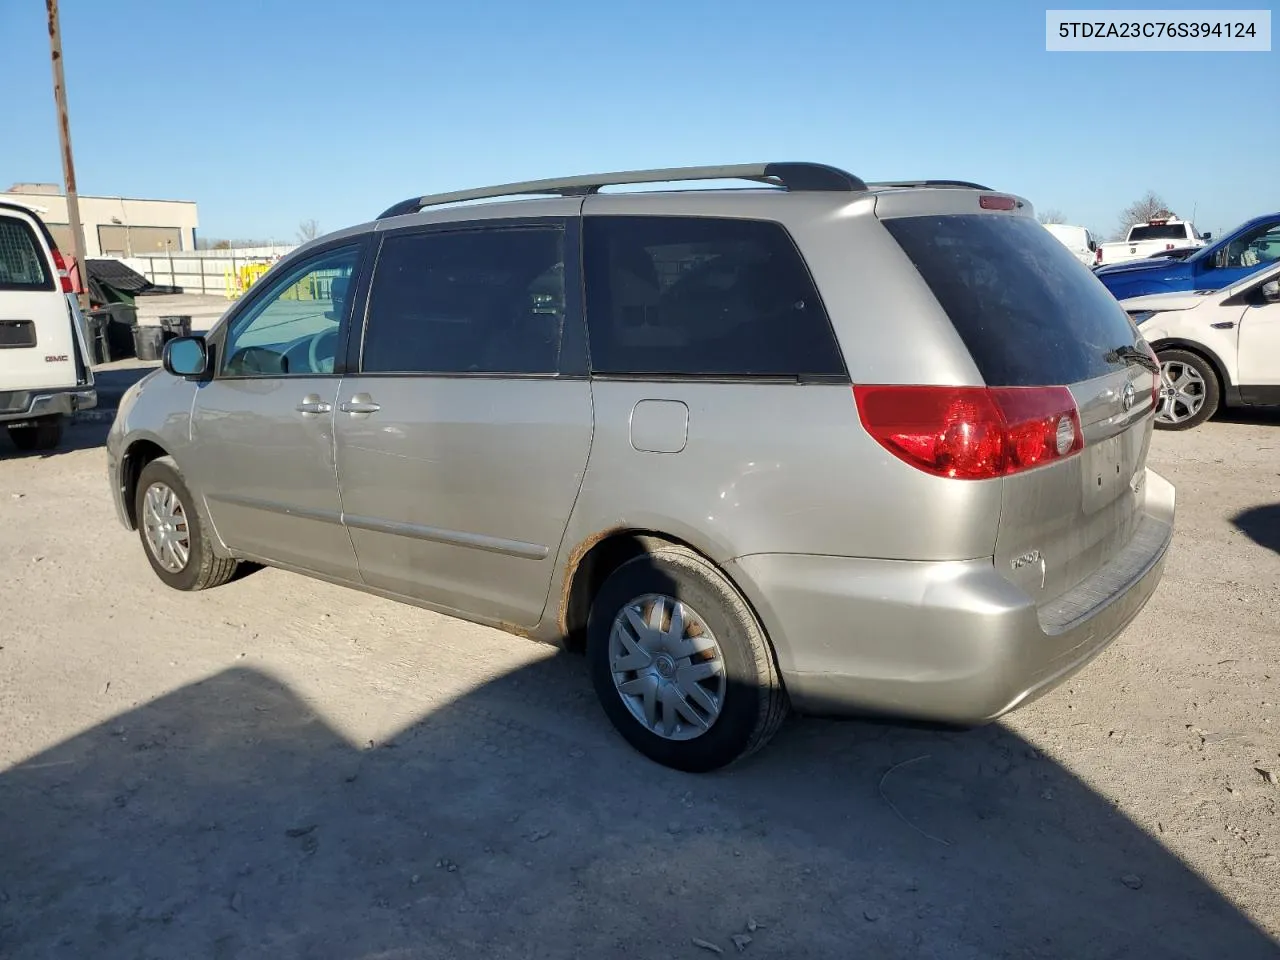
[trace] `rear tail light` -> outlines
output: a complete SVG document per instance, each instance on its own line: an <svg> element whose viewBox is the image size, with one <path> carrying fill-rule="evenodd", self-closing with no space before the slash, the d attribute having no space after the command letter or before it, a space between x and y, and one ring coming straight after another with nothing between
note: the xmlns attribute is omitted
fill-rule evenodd
<svg viewBox="0 0 1280 960"><path fill-rule="evenodd" d="M1096 263L1101 263L1103 259L1103 251L1100 245L1095 252L1095 259Z"/></svg>
<svg viewBox="0 0 1280 960"><path fill-rule="evenodd" d="M61 288L62 292L70 294L76 292L73 285L71 276L64 257L58 249L54 248L52 251L52 255L57 273L60 280Z"/></svg>
<svg viewBox="0 0 1280 960"><path fill-rule="evenodd" d="M1152 346L1147 341L1141 340L1141 346L1152 360L1156 367L1156 373L1154 374L1152 392L1152 405L1153 411L1158 408L1162 385L1162 378L1159 371L1160 367L1160 362L1158 357Z"/></svg>
<svg viewBox="0 0 1280 960"><path fill-rule="evenodd" d="M1029 470L1073 455L1084 446L1078 410L1071 392L1066 387L964 387L855 385L853 389L862 426L888 451L916 468L938 476L961 479L990 479Z"/></svg>

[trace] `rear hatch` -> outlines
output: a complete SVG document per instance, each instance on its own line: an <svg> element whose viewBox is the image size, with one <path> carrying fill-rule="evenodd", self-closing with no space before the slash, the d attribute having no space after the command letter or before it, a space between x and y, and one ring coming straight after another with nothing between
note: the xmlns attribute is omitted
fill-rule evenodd
<svg viewBox="0 0 1280 960"><path fill-rule="evenodd" d="M1143 515L1145 464L1152 431L1156 372L1153 355L1121 307L1085 266L1028 215L976 213L884 219L884 225L916 266L963 341L988 388L1015 388L999 395L1059 398L1068 417L1074 400L1078 436L1065 455L1050 456L1027 469L1011 469L1002 479L1002 506L995 548L996 569L1044 604L1087 579L1131 542ZM1056 420L1048 426L1061 426L1069 440L1072 426Z"/></svg>
<svg viewBox="0 0 1280 960"><path fill-rule="evenodd" d="M3 398L27 391L74 387L85 379L69 302L51 245L38 219L9 207L0 210L0 411L4 410Z"/></svg>

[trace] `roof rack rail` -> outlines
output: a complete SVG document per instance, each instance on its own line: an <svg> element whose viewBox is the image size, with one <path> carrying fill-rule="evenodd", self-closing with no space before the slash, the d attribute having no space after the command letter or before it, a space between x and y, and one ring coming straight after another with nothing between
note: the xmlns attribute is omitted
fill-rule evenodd
<svg viewBox="0 0 1280 960"><path fill-rule="evenodd" d="M943 179L892 181L870 182L866 185L870 188L879 187L953 187L989 191L995 189L988 186L968 181Z"/></svg>
<svg viewBox="0 0 1280 960"><path fill-rule="evenodd" d="M759 182L793 191L859 192L867 190L867 185L859 178L843 170L827 165L803 162L776 163L668 168L596 174L513 183L410 198L390 207L379 216L378 220L414 213L426 207L474 200L526 195L583 196L597 193L604 186L706 180L739 179Z"/></svg>

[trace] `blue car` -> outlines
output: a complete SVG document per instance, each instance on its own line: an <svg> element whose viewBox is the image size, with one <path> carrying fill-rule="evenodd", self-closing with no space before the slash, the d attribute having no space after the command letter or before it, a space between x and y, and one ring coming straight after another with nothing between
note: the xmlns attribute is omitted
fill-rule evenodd
<svg viewBox="0 0 1280 960"><path fill-rule="evenodd" d="M1118 300L1161 293L1222 289L1280 258L1280 213L1274 213L1249 220L1211 245L1204 247L1184 259L1155 257L1095 268L1095 275Z"/></svg>

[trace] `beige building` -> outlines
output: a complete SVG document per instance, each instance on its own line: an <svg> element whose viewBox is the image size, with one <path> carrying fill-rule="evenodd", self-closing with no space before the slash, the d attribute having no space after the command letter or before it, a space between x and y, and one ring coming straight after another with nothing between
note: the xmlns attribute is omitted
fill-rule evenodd
<svg viewBox="0 0 1280 960"><path fill-rule="evenodd" d="M197 208L196 202L89 196L81 194L78 200L88 258L150 256L194 250L196 246ZM48 226L61 250L69 255L72 247L66 199L57 185L20 183L0 195L0 201L17 203L36 210Z"/></svg>

